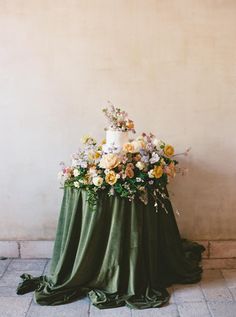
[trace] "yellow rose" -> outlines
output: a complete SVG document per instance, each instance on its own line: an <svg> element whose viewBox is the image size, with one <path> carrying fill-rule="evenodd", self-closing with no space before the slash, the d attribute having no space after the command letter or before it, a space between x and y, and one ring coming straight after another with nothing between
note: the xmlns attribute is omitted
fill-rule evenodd
<svg viewBox="0 0 236 317"><path fill-rule="evenodd" d="M108 153L108 154L103 155L100 162L99 166L102 168L107 169L112 169L119 165L120 164L120 160L118 156L116 154L112 153Z"/></svg>
<svg viewBox="0 0 236 317"><path fill-rule="evenodd" d="M118 176L114 171L109 171L106 175L105 180L109 185L113 185L117 182Z"/></svg>
<svg viewBox="0 0 236 317"><path fill-rule="evenodd" d="M152 172L153 176L156 178L160 178L163 174L163 170L161 166L155 166Z"/></svg>
<svg viewBox="0 0 236 317"><path fill-rule="evenodd" d="M126 152L133 153L134 151L134 145L131 143L125 143L123 146L123 151Z"/></svg>
<svg viewBox="0 0 236 317"><path fill-rule="evenodd" d="M169 145L165 145L164 150L164 154L169 157L173 155L174 154L174 150L173 146Z"/></svg>

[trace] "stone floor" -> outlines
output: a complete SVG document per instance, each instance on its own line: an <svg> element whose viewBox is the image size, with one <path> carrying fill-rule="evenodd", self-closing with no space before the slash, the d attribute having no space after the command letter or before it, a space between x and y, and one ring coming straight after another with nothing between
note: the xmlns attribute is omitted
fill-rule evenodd
<svg viewBox="0 0 236 317"><path fill-rule="evenodd" d="M192 285L175 285L169 289L171 296L170 304L162 308L141 310L131 310L125 307L114 309L100 310L90 304L87 298L70 304L52 307L36 305L33 300L32 293L20 296L16 295L15 290L19 281L19 277L22 273L26 272L36 276L48 273L49 261L45 259L36 260L36 259L29 260L23 259L8 259L4 260L0 260L0 317L100 317L143 317L147 316L154 317L230 317L236 317L236 269L220 270L204 270L202 282Z"/></svg>

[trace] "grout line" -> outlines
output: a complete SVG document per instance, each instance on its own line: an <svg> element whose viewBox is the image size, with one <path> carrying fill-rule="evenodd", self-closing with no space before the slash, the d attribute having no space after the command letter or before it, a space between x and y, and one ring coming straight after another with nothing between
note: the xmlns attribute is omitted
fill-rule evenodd
<svg viewBox="0 0 236 317"><path fill-rule="evenodd" d="M90 299L89 298L88 296L89 302L88 313L88 317L90 317L91 303Z"/></svg>
<svg viewBox="0 0 236 317"><path fill-rule="evenodd" d="M17 241L18 251L18 258L21 258L21 246L20 241Z"/></svg>
<svg viewBox="0 0 236 317"><path fill-rule="evenodd" d="M203 297L205 301L204 301L207 307L207 309L211 317L214 317L209 307L207 298L206 297L205 293L202 287L202 278L200 282L199 281L199 286L203 295Z"/></svg>
<svg viewBox="0 0 236 317"><path fill-rule="evenodd" d="M51 259L47 259L47 260L44 266L43 270L42 275L46 275L46 271L45 273L46 269L46 268L50 260Z"/></svg>
<svg viewBox="0 0 236 317"><path fill-rule="evenodd" d="M221 269L220 268L220 273L222 277L225 282L225 285L229 292L231 296L233 301L234 301L234 297L232 293L231 292L230 288L229 288L226 280L223 274Z"/></svg>
<svg viewBox="0 0 236 317"><path fill-rule="evenodd" d="M182 316L180 315L179 306L178 304L173 304L176 305L177 313L178 314L177 317L178 317Z"/></svg>
<svg viewBox="0 0 236 317"><path fill-rule="evenodd" d="M9 266L13 260L12 258L6 266L5 269L1 275L0 276L0 280L6 272Z"/></svg>
<svg viewBox="0 0 236 317"><path fill-rule="evenodd" d="M30 302L27 310L25 314L25 317L27 317L28 314L32 303L33 301L33 296Z"/></svg>
<svg viewBox="0 0 236 317"><path fill-rule="evenodd" d="M45 275L45 271L48 263L49 261L48 259L45 263L42 273L42 275Z"/></svg>
<svg viewBox="0 0 236 317"><path fill-rule="evenodd" d="M209 303L211 302L206 302L206 305L208 310L211 317L214 317L214 315L209 306Z"/></svg>

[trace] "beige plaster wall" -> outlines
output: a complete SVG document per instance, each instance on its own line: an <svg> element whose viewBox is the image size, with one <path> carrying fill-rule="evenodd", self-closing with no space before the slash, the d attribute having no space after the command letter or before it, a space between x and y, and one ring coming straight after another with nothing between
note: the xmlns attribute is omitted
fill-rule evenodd
<svg viewBox="0 0 236 317"><path fill-rule="evenodd" d="M236 145L235 130L236 106L236 1L230 0L81 0L0 0L0 7L0 177L0 239L53 239L60 207L62 192L57 181L60 160L69 161L69 155L77 149L82 135L89 133L99 138L103 138L105 122L101 109L108 99L126 109L135 121L138 132L151 131L161 138L174 144L179 153L190 145L192 149L190 157L181 159L182 163L189 166L190 171L187 177L179 176L169 188L174 194L173 200L182 212L177 221L184 237L199 239L236 239L236 172L235 165Z"/></svg>

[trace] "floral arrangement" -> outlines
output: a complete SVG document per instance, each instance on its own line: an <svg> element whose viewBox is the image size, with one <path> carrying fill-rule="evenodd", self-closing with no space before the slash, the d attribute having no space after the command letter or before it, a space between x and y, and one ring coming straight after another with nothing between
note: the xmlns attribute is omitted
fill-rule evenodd
<svg viewBox="0 0 236 317"><path fill-rule="evenodd" d="M59 174L61 183L64 187L83 188L87 190L88 194L88 201L91 206L96 204L98 197L98 193L103 190L107 190L109 196L116 195L129 199L131 201L137 197L146 205L150 196L154 198L154 204L157 211L160 203L165 210L162 198L168 198L164 192L166 184L182 169L178 169L173 146L167 144L163 141L159 140L152 134L143 133L142 135L123 145L123 149L118 153L106 153L102 150L102 146L105 142L98 143L94 138L86 135L83 139L83 147L79 149L77 153L73 154L71 166L67 167L63 164L62 170ZM125 113L113 109L116 113L109 114L106 110L105 112L111 119L112 125L119 126L120 129L127 129L127 117ZM122 120L118 120L120 114L122 114Z"/></svg>
<svg viewBox="0 0 236 317"><path fill-rule="evenodd" d="M109 124L109 129L114 130L126 132L124 131L131 131L135 134L134 123L130 118L129 120L127 112L123 111L119 108L110 103L110 107L104 108L103 111L105 115L108 120Z"/></svg>

